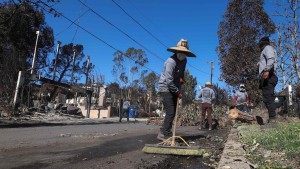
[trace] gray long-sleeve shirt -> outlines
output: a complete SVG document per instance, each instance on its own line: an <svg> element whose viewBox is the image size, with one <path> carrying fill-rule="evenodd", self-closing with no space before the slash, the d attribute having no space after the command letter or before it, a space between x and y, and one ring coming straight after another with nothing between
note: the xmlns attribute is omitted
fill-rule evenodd
<svg viewBox="0 0 300 169"><path fill-rule="evenodd" d="M169 58L165 61L163 69L158 83L158 88L159 86L158 92L165 92L178 93L181 87L180 80L181 77L183 80L186 63L186 59L182 61L179 61L176 56L175 53L173 56Z"/></svg>
<svg viewBox="0 0 300 169"><path fill-rule="evenodd" d="M201 99L201 103L207 103L211 104L213 102L211 101L215 99L215 95L214 91L210 88L208 87L206 87L202 89L201 88L199 98Z"/></svg>
<svg viewBox="0 0 300 169"><path fill-rule="evenodd" d="M123 105L123 109L128 109L130 106L130 102L128 100L124 102Z"/></svg>
<svg viewBox="0 0 300 169"><path fill-rule="evenodd" d="M247 101L248 95L246 91L245 92L237 91L236 92L234 95L235 98L236 96L236 103L239 104L247 102L248 100Z"/></svg>
<svg viewBox="0 0 300 169"><path fill-rule="evenodd" d="M277 54L275 48L269 45L267 45L263 50L260 55L260 60L258 64L259 64L259 74L260 76L263 71L276 71L277 63Z"/></svg>

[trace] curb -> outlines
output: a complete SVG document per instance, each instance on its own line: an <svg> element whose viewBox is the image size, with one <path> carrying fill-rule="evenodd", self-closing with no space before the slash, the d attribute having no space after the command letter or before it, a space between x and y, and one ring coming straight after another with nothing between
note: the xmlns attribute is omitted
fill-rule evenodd
<svg viewBox="0 0 300 169"><path fill-rule="evenodd" d="M252 164L244 157L246 153L242 146L242 145L238 140L238 129L236 128L231 128L230 132L228 136L227 142L225 144L224 149L219 162L217 169L247 169L258 168Z"/></svg>

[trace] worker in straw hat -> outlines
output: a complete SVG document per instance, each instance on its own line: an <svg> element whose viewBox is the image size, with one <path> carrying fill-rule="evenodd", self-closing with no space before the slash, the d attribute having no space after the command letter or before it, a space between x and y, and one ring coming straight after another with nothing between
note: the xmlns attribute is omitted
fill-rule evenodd
<svg viewBox="0 0 300 169"><path fill-rule="evenodd" d="M181 91L181 86L184 82L184 73L187 61L186 57L197 57L189 49L187 40L181 39L178 43L176 47L171 47L166 50L175 53L165 61L163 69L159 80L158 87L159 87L158 91L163 101L163 105L166 111L165 119L159 133L157 137L159 140L163 140L168 138L168 137L172 136L172 132L171 132L173 120L175 116L176 111L177 99L182 97Z"/></svg>
<svg viewBox="0 0 300 169"><path fill-rule="evenodd" d="M216 99L215 98L215 94L213 90L211 88L211 82L206 82L205 87L200 90L200 93L199 97L201 101L202 105L202 112L200 120L200 129L206 128L204 126L204 122L206 114L207 112L207 117L209 126L209 130L212 130L212 100Z"/></svg>

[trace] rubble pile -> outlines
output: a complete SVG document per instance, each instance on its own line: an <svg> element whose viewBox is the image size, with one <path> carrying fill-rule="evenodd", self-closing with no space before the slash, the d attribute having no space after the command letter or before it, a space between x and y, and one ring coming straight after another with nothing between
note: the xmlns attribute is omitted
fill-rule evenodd
<svg viewBox="0 0 300 169"><path fill-rule="evenodd" d="M80 108L73 104L66 104L51 102L49 102L46 104L38 100L33 100L33 107L28 107L25 105L20 105L17 110L14 111L12 116L9 116L8 113L4 113L6 112L0 110L1 114L0 119L0 125L21 124L33 124L42 123L66 121L70 120L81 119L85 117L83 116Z"/></svg>
<svg viewBox="0 0 300 169"><path fill-rule="evenodd" d="M30 108L20 111L27 114L32 114L32 113L50 116L51 117L56 115L63 116L70 116L76 118L81 118L85 117L83 116L80 108L78 108L76 104L59 103L53 102L49 102L46 104L44 104L38 101L39 100L34 100L34 106Z"/></svg>

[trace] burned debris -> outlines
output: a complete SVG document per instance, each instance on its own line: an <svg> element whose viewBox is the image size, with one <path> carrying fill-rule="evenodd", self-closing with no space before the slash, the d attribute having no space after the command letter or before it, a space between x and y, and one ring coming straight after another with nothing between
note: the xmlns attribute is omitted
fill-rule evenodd
<svg viewBox="0 0 300 169"><path fill-rule="evenodd" d="M14 109L14 115L19 116L29 115L54 116L67 116L75 118L103 118L110 117L111 103L111 98L108 98L106 92L106 86L97 84L93 84L92 86L78 85L72 85L55 81L47 78L39 77L33 75L29 77L24 77L24 73L20 72L19 77L17 88L15 92ZM24 81L31 81L26 86ZM56 93L50 93L54 91Z"/></svg>

